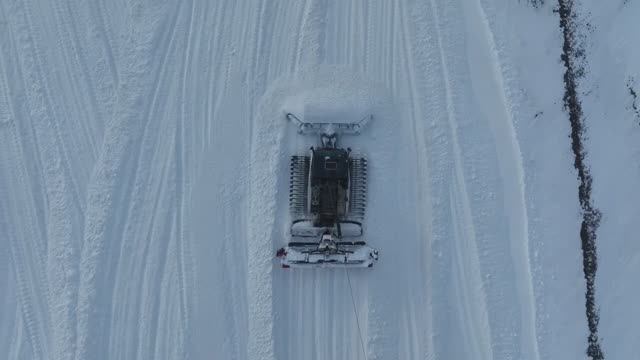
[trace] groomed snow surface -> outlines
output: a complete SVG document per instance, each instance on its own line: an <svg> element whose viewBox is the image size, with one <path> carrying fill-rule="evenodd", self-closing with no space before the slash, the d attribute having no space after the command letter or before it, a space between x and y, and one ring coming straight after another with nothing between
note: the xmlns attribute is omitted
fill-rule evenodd
<svg viewBox="0 0 640 360"><path fill-rule="evenodd" d="M585 359L588 335L580 231L581 216L568 117L563 107L562 35L555 3L504 0L346 1L307 0L301 1L0 0L0 359ZM633 43L640 3L631 1L613 7L589 0L576 3L578 33L587 60L579 91L584 113L586 160L593 178L593 204L604 214L598 233L597 305L600 311L600 341L606 358L632 359L640 334L636 303L640 253L634 226L639 221L640 141L640 53ZM317 144L317 137L299 135L284 115L288 111L309 119L348 122L374 115L359 136L343 135L338 142L369 158L368 205L364 225L366 242L380 250L380 260L373 269L280 269L272 257L287 242L289 157Z"/></svg>

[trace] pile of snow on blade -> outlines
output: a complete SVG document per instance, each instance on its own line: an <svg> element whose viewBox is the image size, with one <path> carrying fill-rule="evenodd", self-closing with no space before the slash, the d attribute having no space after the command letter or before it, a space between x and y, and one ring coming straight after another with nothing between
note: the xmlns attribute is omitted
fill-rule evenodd
<svg viewBox="0 0 640 360"><path fill-rule="evenodd" d="M373 99L369 89L365 88L356 81L350 83L335 84L334 86L326 86L315 88L306 88L299 93L292 95L285 99L283 108L285 113L294 113L302 122L317 123L328 122L345 123L357 121L369 115L373 109Z"/></svg>

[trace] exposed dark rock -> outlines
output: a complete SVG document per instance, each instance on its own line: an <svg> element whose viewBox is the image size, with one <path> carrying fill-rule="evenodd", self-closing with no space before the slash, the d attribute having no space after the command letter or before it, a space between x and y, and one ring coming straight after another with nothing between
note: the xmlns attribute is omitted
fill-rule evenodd
<svg viewBox="0 0 640 360"><path fill-rule="evenodd" d="M568 112L571 125L571 145L574 156L574 166L578 173L579 184L578 195L583 217L580 230L580 235L583 258L583 270L586 283L585 303L589 334L586 354L593 360L604 360L604 354L601 348L598 335L599 314L595 299L595 280L597 269L597 250L596 245L597 231L601 217L600 211L594 207L591 197L592 179L590 172L585 160L586 154L583 143L585 136L582 107L578 94L578 79L584 75L585 51L577 44L576 35L576 19L573 0L559 0L557 12L560 18L560 27L563 33L563 49L561 57L565 67L564 79L565 93L563 98L565 110Z"/></svg>
<svg viewBox="0 0 640 360"><path fill-rule="evenodd" d="M633 78L629 78L627 82L627 87L630 94L632 98L632 102L631 106L635 114L636 118L640 121L640 110L638 107L637 98L637 94L634 88L634 80Z"/></svg>

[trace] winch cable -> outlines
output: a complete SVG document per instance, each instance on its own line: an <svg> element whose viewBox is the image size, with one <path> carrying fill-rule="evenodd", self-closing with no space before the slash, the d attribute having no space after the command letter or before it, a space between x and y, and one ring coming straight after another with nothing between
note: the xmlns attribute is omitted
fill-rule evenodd
<svg viewBox="0 0 640 360"><path fill-rule="evenodd" d="M367 360L367 355L364 344L361 328L360 326L358 313L354 298L353 291L349 275L349 271L347 267L345 267L345 272L347 277L350 290L351 299L355 316L361 346L364 356L365 360Z"/></svg>

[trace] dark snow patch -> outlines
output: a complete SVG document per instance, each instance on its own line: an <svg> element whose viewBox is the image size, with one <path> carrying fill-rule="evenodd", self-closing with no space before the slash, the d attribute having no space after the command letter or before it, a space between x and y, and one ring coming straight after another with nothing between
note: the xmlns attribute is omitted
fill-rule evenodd
<svg viewBox="0 0 640 360"><path fill-rule="evenodd" d="M595 208L591 199L592 179L590 172L585 160L586 154L583 143L585 136L582 107L577 92L578 80L584 73L584 50L577 45L576 34L576 19L573 0L559 0L558 12L560 19L560 26L564 38L562 58L565 67L564 80L565 87L564 106L569 115L571 126L571 132L570 136L574 155L574 166L578 173L578 178L580 182L578 194L583 217L580 232L583 257L583 270L586 283L585 304L589 331L587 353L591 360L600 360L604 359L598 336L599 315L595 299L595 280L597 268L596 235L602 214Z"/></svg>
<svg viewBox="0 0 640 360"><path fill-rule="evenodd" d="M635 82L634 78L630 77L627 82L627 87L630 94L632 98L632 102L631 106L634 112L636 117L639 121L639 125L640 123L640 109L638 108L637 99L637 93L634 88L634 84Z"/></svg>
<svg viewBox="0 0 640 360"><path fill-rule="evenodd" d="M528 1L534 8L538 8L542 7L545 3L545 0L528 0Z"/></svg>

